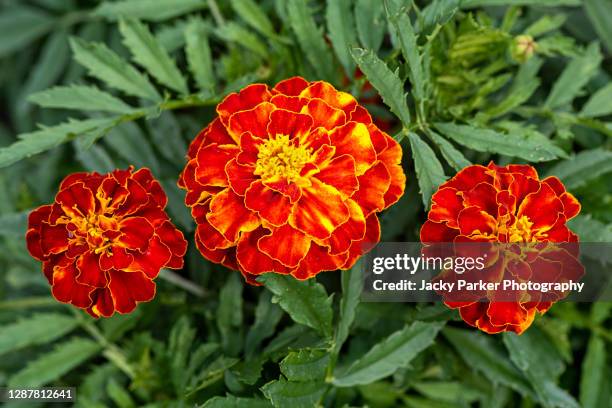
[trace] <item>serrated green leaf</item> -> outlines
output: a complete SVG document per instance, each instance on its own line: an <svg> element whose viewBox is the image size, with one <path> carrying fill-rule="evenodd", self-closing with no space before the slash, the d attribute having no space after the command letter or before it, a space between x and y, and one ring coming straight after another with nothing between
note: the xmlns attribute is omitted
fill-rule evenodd
<svg viewBox="0 0 612 408"><path fill-rule="evenodd" d="M107 384L106 389L108 395L112 401L116 404L118 408L131 408L136 407L136 405L130 396L127 390L117 382L114 378L110 378Z"/></svg>
<svg viewBox="0 0 612 408"><path fill-rule="evenodd" d="M462 0L434 0L422 10L418 23L417 30L419 32L426 31L437 25L444 25L452 18L459 9Z"/></svg>
<svg viewBox="0 0 612 408"><path fill-rule="evenodd" d="M463 0L461 4L461 8L468 8L488 6L528 6L530 5L544 7L573 6L581 6L581 0Z"/></svg>
<svg viewBox="0 0 612 408"><path fill-rule="evenodd" d="M577 96L584 85L596 74L602 59L598 43L591 43L583 54L572 59L553 86L553 87L543 106L553 109L558 108L570 103Z"/></svg>
<svg viewBox="0 0 612 408"><path fill-rule="evenodd" d="M235 12L250 26L262 34L275 39L276 35L272 23L266 14L256 2L252 0L231 0L231 5Z"/></svg>
<svg viewBox="0 0 612 408"><path fill-rule="evenodd" d="M352 55L361 70L366 76L368 80L380 94L384 102L391 110L402 122L404 126L410 125L410 113L406 101L406 95L404 91L404 85L396 72L392 72L385 63L381 60L370 50L365 50L355 47L352 51Z"/></svg>
<svg viewBox="0 0 612 408"><path fill-rule="evenodd" d="M110 126L117 118L104 118L102 119L90 119L79 121L74 120L52 127L44 127L39 130L19 135L20 140L7 147L0 149L0 168L8 166L25 158L53 148L69 140L71 136L78 135L94 129L104 128Z"/></svg>
<svg viewBox="0 0 612 408"><path fill-rule="evenodd" d="M612 171L612 152L598 148L598 149L587 150L583 151L568 159L560 162L548 170L547 175L551 175L559 177L563 182L567 189L573 189L583 185L589 181L602 175Z"/></svg>
<svg viewBox="0 0 612 408"><path fill-rule="evenodd" d="M612 224L606 224L594 219L589 215L579 215L569 221L569 225L570 229L578 234L582 242L612 242Z"/></svg>
<svg viewBox="0 0 612 408"><path fill-rule="evenodd" d="M552 16L550 15L545 15L533 23L528 27L524 30L523 34L530 35L536 37L546 33L552 31L559 29L565 22L567 18L565 14L557 14Z"/></svg>
<svg viewBox="0 0 612 408"><path fill-rule="evenodd" d="M410 132L409 139L413 157L419 186L425 208L429 208L432 194L437 190L439 185L443 183L446 179L442 165L429 145L423 141L417 134Z"/></svg>
<svg viewBox="0 0 612 408"><path fill-rule="evenodd" d="M521 374L519 370L509 362L508 358L498 349L491 339L484 334L470 330L465 330L448 327L443 330L444 337L446 337L466 363L473 369L483 373L489 380L495 384L499 383L510 387L523 395L533 395L530 384Z"/></svg>
<svg viewBox="0 0 612 408"><path fill-rule="evenodd" d="M105 45L101 43L89 43L77 38L71 38L70 42L76 61L88 69L89 74L105 82L110 86L120 90L130 95L136 96L155 101L161 100L160 96L156 90L147 78L139 72L130 64Z"/></svg>
<svg viewBox="0 0 612 408"><path fill-rule="evenodd" d="M118 20L122 17L136 18L142 20L161 21L204 8L208 5L206 0L122 0L124 1L104 2L94 10L94 15L101 16L111 20Z"/></svg>
<svg viewBox="0 0 612 408"><path fill-rule="evenodd" d="M354 75L355 65L350 53L351 48L356 44L356 35L354 19L351 9L351 2L348 0L327 0L326 11L326 21L329 33L330 40L337 56L343 66L347 77L351 78Z"/></svg>
<svg viewBox="0 0 612 408"><path fill-rule="evenodd" d="M608 0L584 0L584 8L588 17L592 23L593 27L608 50L612 52L612 26L609 21L612 21L612 8Z"/></svg>
<svg viewBox="0 0 612 408"><path fill-rule="evenodd" d="M133 122L125 122L111 129L104 139L104 143L115 151L119 156L124 158L128 164L132 164L139 168L144 167L150 168L154 175L159 173L159 162L149 142L138 125Z"/></svg>
<svg viewBox="0 0 612 408"><path fill-rule="evenodd" d="M212 56L209 44L207 27L201 19L192 19L185 29L186 48L185 49L188 65L200 90L205 91L210 91L214 89L215 85L215 78L213 69Z"/></svg>
<svg viewBox="0 0 612 408"><path fill-rule="evenodd" d="M310 10L306 0L287 0L287 11L290 25L296 36L299 44L308 61L317 74L319 79L330 80L335 76L332 72L333 64L329 63L333 58L321 32L315 22L312 11Z"/></svg>
<svg viewBox="0 0 612 408"><path fill-rule="evenodd" d="M11 377L8 383L8 387L13 388L34 387L39 387L57 379L93 356L99 352L101 348L98 344L90 340L82 338L74 338L56 346L53 350L42 355L36 359L28 363L26 367Z"/></svg>
<svg viewBox="0 0 612 408"><path fill-rule="evenodd" d="M178 20L174 24L165 26L159 30L155 32L155 37L157 42L161 44L164 49L170 53L172 53L185 45L185 38L184 33L187 26L189 22L182 20Z"/></svg>
<svg viewBox="0 0 612 408"><path fill-rule="evenodd" d="M513 81L512 85L502 100L484 111L486 115L495 118L503 115L511 111L525 102L532 96L540 84L540 80L537 76L539 70L543 62L540 58L532 57L525 63L521 65Z"/></svg>
<svg viewBox="0 0 612 408"><path fill-rule="evenodd" d="M332 330L332 318L331 297L328 297L324 287L313 279L304 281L300 281L291 276L272 273L268 273L259 277L258 281L262 283L275 295L273 301L276 301L292 318L296 322L311 327L326 337L330 337Z"/></svg>
<svg viewBox="0 0 612 408"><path fill-rule="evenodd" d="M123 37L123 41L127 48L130 50L135 61L145 69L162 84L182 94L187 94L188 92L186 81L167 51L158 43L153 35L145 25L136 20L130 19L121 19L119 23L119 29Z"/></svg>
<svg viewBox="0 0 612 408"><path fill-rule="evenodd" d="M392 334L371 348L367 353L352 364L346 371L336 374L333 380L334 385L340 387L349 387L360 384L367 384L381 379L394 373L398 368L407 366L415 356L431 345L444 323L439 322L427 323L418 321Z"/></svg>
<svg viewBox="0 0 612 408"><path fill-rule="evenodd" d="M537 132L523 129L521 130L522 134L517 131L502 134L490 128L479 128L468 125L460 125L452 123L435 123L435 127L445 135L460 144L477 151L484 152L496 153L512 157L519 157L534 162L538 162L552 160L556 158L566 156L565 152L554 144L549 139Z"/></svg>
<svg viewBox="0 0 612 408"><path fill-rule="evenodd" d="M215 34L226 41L234 42L253 52L264 59L268 54L268 49L264 43L253 33L239 24L233 22L229 22L215 29Z"/></svg>
<svg viewBox="0 0 612 408"><path fill-rule="evenodd" d="M116 168L115 164L103 147L95 145L90 146L86 149L81 148L79 144L75 142L72 143L76 150L75 154L75 158L83 165L86 170L101 173L105 173L110 172Z"/></svg>
<svg viewBox="0 0 612 408"><path fill-rule="evenodd" d="M580 112L581 116L591 117L604 116L612 114L612 83L610 83L605 86L601 88L591 96Z"/></svg>
<svg viewBox="0 0 612 408"><path fill-rule="evenodd" d="M611 389L606 364L607 354L605 341L593 333L590 339L586 351L586 355L582 364L582 375L580 381L580 403L582 408L596 408L605 406L610 399Z"/></svg>
<svg viewBox="0 0 612 408"><path fill-rule="evenodd" d="M77 327L78 323L74 317L57 313L41 313L22 319L10 324L4 325L0 334L0 355L26 347L34 345L46 344L69 333Z"/></svg>
<svg viewBox="0 0 612 408"><path fill-rule="evenodd" d="M233 355L237 354L242 346L242 339L239 330L242 325L243 316L242 309L242 297L243 285L237 274L230 274L226 282L219 293L219 306L217 310L217 326L221 334L222 344L224 350L226 354Z"/></svg>
<svg viewBox="0 0 612 408"><path fill-rule="evenodd" d="M386 28L384 14L384 5L383 1L357 0L355 4L355 8L354 12L358 37L363 48L371 50L376 53L382 45Z"/></svg>
<svg viewBox="0 0 612 408"><path fill-rule="evenodd" d="M422 101L425 97L425 82L420 55L417 44L417 37L409 17L406 11L401 9L398 15L391 15L388 17L394 28L396 35L400 42L402 53L409 69L410 82L412 83L414 96L418 101Z"/></svg>
<svg viewBox="0 0 612 408"><path fill-rule="evenodd" d="M272 406L269 401L261 399L255 398L248 398L236 397L232 395L228 395L225 397L214 397L206 401L201 408L271 408Z"/></svg>
<svg viewBox="0 0 612 408"><path fill-rule="evenodd" d="M72 109L86 111L101 111L125 114L134 109L121 100L93 86L72 85L70 86L57 86L44 91L33 94L28 97L29 101L43 107L50 108Z"/></svg>
<svg viewBox="0 0 612 408"><path fill-rule="evenodd" d="M245 354L248 356L252 356L263 340L273 335L275 329L283 314L282 308L272 302L272 296L270 292L266 291L261 293L260 297L255 310L255 322L248 331L245 343Z"/></svg>
<svg viewBox="0 0 612 408"><path fill-rule="evenodd" d="M281 361L280 366L281 371L289 381L324 381L326 370L330 359L330 355L326 350L308 349L302 349L302 350L291 352Z"/></svg>
<svg viewBox="0 0 612 408"><path fill-rule="evenodd" d="M556 350L554 346L537 327L533 327L519 336L514 333L504 333L503 340L509 352L511 361L524 372L525 376L529 379L537 395L545 406L554 407L578 407L577 402L566 392L556 384L556 378L561 374L565 367L560 354Z"/></svg>
<svg viewBox="0 0 612 408"><path fill-rule="evenodd" d="M355 318L356 309L359 303L361 294L363 289L363 264L360 259L350 270L341 272L342 297L340 303L339 319L337 325L334 341L334 352L337 354L348 337L352 325Z"/></svg>
<svg viewBox="0 0 612 408"><path fill-rule="evenodd" d="M290 382L283 379L271 382L263 386L261 389L265 396L272 401L273 406L277 408L283 408L287 407L298 408L310 408L315 407L322 397L326 388L325 383L321 382Z"/></svg>
<svg viewBox="0 0 612 408"><path fill-rule="evenodd" d="M185 162L185 155L187 148L185 141L182 136L181 130L178 122L174 114L169 111L163 111L160 116L154 119L147 121L147 125L150 133L153 144L158 147L158 151L168 160L180 166Z"/></svg>
<svg viewBox="0 0 612 408"><path fill-rule="evenodd" d="M438 147L442 155L449 165L455 169L455 170L459 171L466 167L471 165L472 163L465 158L464 155L449 142L445 139L436 133L430 130L428 133L433 141Z"/></svg>
<svg viewBox="0 0 612 408"><path fill-rule="evenodd" d="M0 15L0 31L3 35L0 39L0 57L3 57L27 45L51 30L55 22L54 18L40 9L21 5L14 5L10 7L5 7Z"/></svg>

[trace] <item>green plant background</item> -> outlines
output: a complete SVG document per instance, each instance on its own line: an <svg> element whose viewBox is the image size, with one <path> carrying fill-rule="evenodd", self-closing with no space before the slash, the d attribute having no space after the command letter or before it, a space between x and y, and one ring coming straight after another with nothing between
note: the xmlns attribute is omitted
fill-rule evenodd
<svg viewBox="0 0 612 408"><path fill-rule="evenodd" d="M253 82L273 83L293 75L325 80L363 99L373 115L391 124L390 133L402 143L408 183L405 196L381 217L383 240L416 241L432 193L439 184L469 163L534 163L541 175L557 175L583 203L583 213L570 224L585 242L612 242L612 151L612 92L610 56L612 49L612 3L608 0L453 0L422 1L332 0L216 0L1 0L0 13L0 76L2 108L0 135L0 386L76 386L79 407L196 406L215 407L497 407L611 407L611 303L557 304L524 334L486 335L464 325L455 313L438 304L360 303L361 277L358 270L325 273L305 283L279 276L264 276L262 288L245 285L240 275L203 260L192 241L194 225L175 182L184 164L186 145L214 116L214 106L227 94ZM30 258L23 243L28 211L52 200L60 180L73 171L108 171L130 165L150 167L169 195L168 213L191 241L184 271L161 273L156 299L128 315L99 320L54 301L37 262ZM516 45L517 35L530 35L538 45L532 56ZM375 89L363 89L366 79Z"/></svg>

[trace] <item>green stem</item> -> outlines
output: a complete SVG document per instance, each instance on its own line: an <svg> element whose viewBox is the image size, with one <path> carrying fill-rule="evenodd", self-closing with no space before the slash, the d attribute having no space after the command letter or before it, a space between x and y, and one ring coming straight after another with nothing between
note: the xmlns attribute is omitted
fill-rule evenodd
<svg viewBox="0 0 612 408"><path fill-rule="evenodd" d="M181 288L194 295L200 297L205 297L207 294L203 288L196 284L169 270L165 269L160 272L159 277L160 278L176 286Z"/></svg>
<svg viewBox="0 0 612 408"><path fill-rule="evenodd" d="M225 24L225 21L215 0L208 0L208 5L214 20L218 26L221 26Z"/></svg>
<svg viewBox="0 0 612 408"><path fill-rule="evenodd" d="M0 310L17 310L27 308L45 307L52 306L59 306L58 302L54 299L48 296L42 296L38 297L30 297L19 299L11 300L0 302Z"/></svg>

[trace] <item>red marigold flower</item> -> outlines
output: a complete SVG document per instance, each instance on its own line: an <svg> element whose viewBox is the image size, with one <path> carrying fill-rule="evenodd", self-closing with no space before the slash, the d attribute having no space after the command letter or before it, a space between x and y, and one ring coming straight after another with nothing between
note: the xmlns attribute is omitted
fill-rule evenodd
<svg viewBox="0 0 612 408"><path fill-rule="evenodd" d="M155 296L156 286L154 282L161 268L181 269L183 265L183 257L187 248L187 243L182 234L171 222L164 210L168 200L159 183L153 177L149 169L141 169L135 172L131 166L128 170L116 170L111 173L103 175L96 173L77 173L69 175L62 182L53 204L40 206L30 214L26 238L28 249L32 256L43 263L43 272L52 287L52 294L58 300L84 309L94 317L109 317L115 312L128 313L134 310L137 302L150 301Z"/></svg>
<svg viewBox="0 0 612 408"><path fill-rule="evenodd" d="M521 279L560 281L563 277L580 278L584 270L576 258L578 237L566 225L567 221L576 216L580 210L580 204L574 196L567 192L558 177L550 177L540 180L535 169L528 165L510 165L501 167L491 163L487 166L475 165L467 167L450 180L442 184L432 198L432 205L426 221L420 230L420 240L425 243L454 243L464 251L471 249L466 243L474 242L487 243L531 243L518 248L521 257L512 255L516 248L506 245L505 258L498 253L490 257L485 271L474 271L466 275L473 280L500 281L505 275ZM447 306L459 309L462 320L488 333L511 331L521 333L531 325L537 312L544 314L563 294L552 294L556 297L513 292L515 301L509 301L508 293L494 292L471 293L443 294ZM458 277L443 273L439 279L452 280ZM575 243L571 246L554 245L545 243ZM489 247L492 252L499 250L498 245ZM481 244L480 249L487 248L487 244Z"/></svg>
<svg viewBox="0 0 612 408"><path fill-rule="evenodd" d="M368 112L349 94L338 91L326 82L309 82L297 76L280 82L272 90L266 84L254 84L228 96L217 107L218 115L192 142L188 152L189 160L179 180L179 186L187 190L186 201L197 224L196 242L201 253L210 260L240 271L250 283L257 284L255 276L268 272L290 274L299 279L307 279L324 270L347 269L364 253L380 240L380 229L377 214L397 201L404 192L405 176L400 164L402 152L398 143L374 125Z"/></svg>

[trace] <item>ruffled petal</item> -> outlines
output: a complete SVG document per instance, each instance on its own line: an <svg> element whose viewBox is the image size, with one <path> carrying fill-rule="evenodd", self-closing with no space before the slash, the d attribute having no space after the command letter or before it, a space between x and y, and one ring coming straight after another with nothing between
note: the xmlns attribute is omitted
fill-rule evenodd
<svg viewBox="0 0 612 408"><path fill-rule="evenodd" d="M292 206L290 197L268 187L262 181L257 181L246 191L245 200L245 204L248 209L258 212L259 216L275 227L286 223L290 214Z"/></svg>
<svg viewBox="0 0 612 408"><path fill-rule="evenodd" d="M386 167L381 161L377 163L358 178L359 184L359 190L354 193L352 197L361 207L366 217L373 213L382 211L385 207L385 195L391 184L391 177Z"/></svg>
<svg viewBox="0 0 612 408"><path fill-rule="evenodd" d="M91 303L90 294L94 289L93 287L81 284L76 279L77 271L74 264L72 263L64 267L56 267L53 272L52 279L52 294L59 302L70 303L77 307L84 308L88 307Z"/></svg>
<svg viewBox="0 0 612 408"><path fill-rule="evenodd" d="M210 204L210 211L206 216L210 224L216 229L223 234L227 240L234 242L238 239L240 232L252 231L260 225L258 218L254 213L246 208L244 204L244 198L237 195L229 189L225 189L213 197Z"/></svg>
<svg viewBox="0 0 612 408"><path fill-rule="evenodd" d="M275 228L268 234L258 240L258 248L272 258L280 262L284 265L291 268L296 267L299 263L306 255L310 247L311 239L303 233L295 229L288 224L286 224L280 227Z"/></svg>
<svg viewBox="0 0 612 408"><path fill-rule="evenodd" d="M346 124L346 115L342 110L334 108L327 104L325 101L317 99L312 99L302 108L301 112L310 116L313 120L313 127L324 127L327 131L339 126Z"/></svg>
<svg viewBox="0 0 612 408"><path fill-rule="evenodd" d="M142 272L152 279L156 277L161 269L170 261L172 254L169 248L163 244L161 240L158 236L154 236L149 242L147 249L142 253L136 251L132 253L133 257L133 261L131 265L124 270L131 272Z"/></svg>
<svg viewBox="0 0 612 408"><path fill-rule="evenodd" d="M268 139L267 126L271 112L276 109L274 105L267 102L263 102L252 109L236 112L230 116L228 130L231 135L237 140L243 133L248 131L258 138Z"/></svg>
<svg viewBox="0 0 612 408"><path fill-rule="evenodd" d="M233 93L227 96L217 107L217 111L220 120L226 128L229 123L229 118L233 113L251 109L263 102L269 100L272 95L267 85L263 84L253 84L244 88L238 93Z"/></svg>
<svg viewBox="0 0 612 408"><path fill-rule="evenodd" d="M125 272L114 270L109 272L110 280L109 287L116 311L123 314L132 312L136 306L136 302L144 302L149 301L155 297L156 287L155 283L144 274L140 272Z"/></svg>
<svg viewBox="0 0 612 408"><path fill-rule="evenodd" d="M277 92L289 96L298 96L304 89L308 87L309 83L304 79L300 77L296 76L284 80L277 83L273 89L273 92Z"/></svg>
<svg viewBox="0 0 612 408"><path fill-rule="evenodd" d="M316 178L325 183L337 189L342 194L345 199L353 195L353 193L359 189L359 183L356 176L355 161L351 155L343 155L334 158L322 169L316 174Z"/></svg>
<svg viewBox="0 0 612 408"><path fill-rule="evenodd" d="M78 283L94 287L104 287L108 284L106 273L105 271L101 269L99 256L92 251L88 251L79 258L76 264L79 272L76 278Z"/></svg>
<svg viewBox="0 0 612 408"><path fill-rule="evenodd" d="M214 144L208 146L199 150L197 156L197 167L195 173L195 177L197 182L204 186L215 186L224 187L228 185L228 180L225 171L226 164L236 156L239 151L237 147L233 145L225 145L221 146Z"/></svg>
<svg viewBox="0 0 612 408"><path fill-rule="evenodd" d="M366 126L360 123L350 122L345 125L337 128L330 132L330 138L332 145L336 147L336 155L350 154L355 160L356 174L361 175L374 164L377 159L377 155L371 140L370 135Z"/></svg>
<svg viewBox="0 0 612 408"><path fill-rule="evenodd" d="M236 157L227 163L225 167L225 172L231 188L238 195L244 196L247 190L257 178L254 174L254 167L250 165L246 165L238 163Z"/></svg>
<svg viewBox="0 0 612 408"><path fill-rule="evenodd" d="M290 136L290 138L301 138L308 134L313 124L313 119L308 115L297 113L282 109L276 109L270 113L270 120L267 127L267 134L273 137L281 135Z"/></svg>

